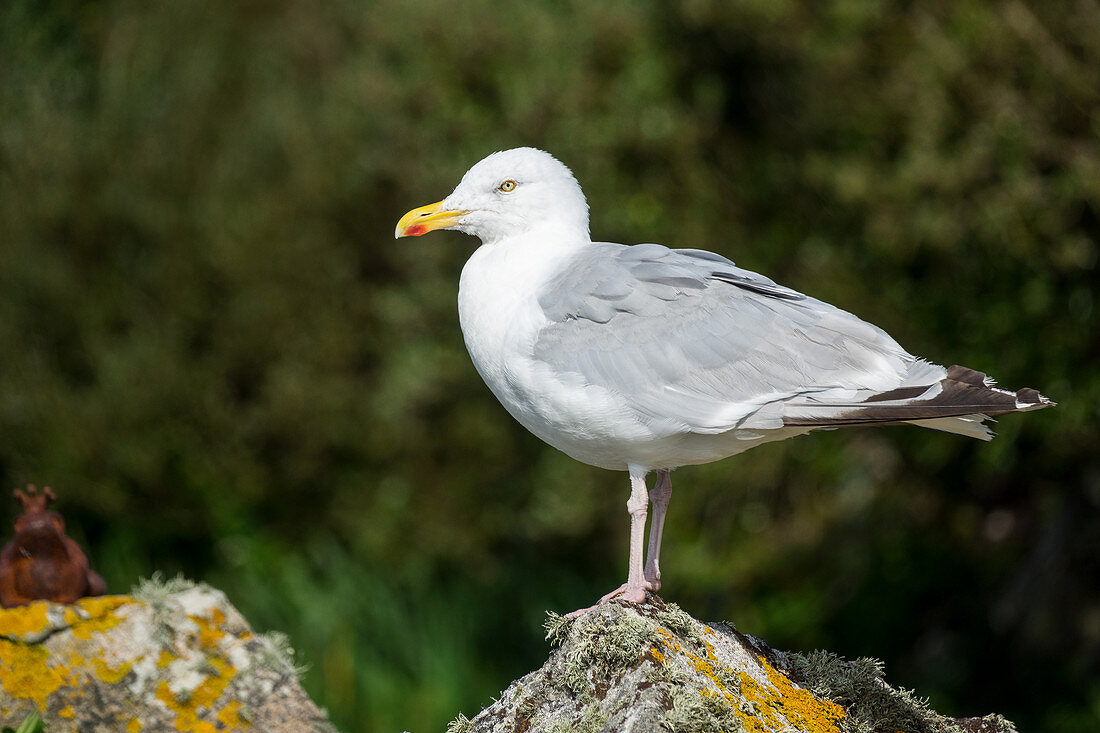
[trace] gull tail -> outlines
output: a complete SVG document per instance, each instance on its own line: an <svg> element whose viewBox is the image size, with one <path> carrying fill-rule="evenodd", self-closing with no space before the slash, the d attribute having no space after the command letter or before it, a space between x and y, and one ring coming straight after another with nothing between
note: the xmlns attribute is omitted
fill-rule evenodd
<svg viewBox="0 0 1100 733"><path fill-rule="evenodd" d="M993 433L984 423L995 416L1053 406L1053 402L1034 389L1024 388L1014 392L996 387L994 381L982 372L956 365L948 368L945 376L936 383L902 387L872 394L859 401L836 402L812 397L796 405L788 404L784 421L785 426L821 428L861 425L906 423L987 440L993 438Z"/></svg>

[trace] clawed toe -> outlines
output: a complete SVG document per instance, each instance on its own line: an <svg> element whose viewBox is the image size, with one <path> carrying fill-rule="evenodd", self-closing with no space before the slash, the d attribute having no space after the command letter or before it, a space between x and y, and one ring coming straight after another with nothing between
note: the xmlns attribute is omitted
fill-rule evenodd
<svg viewBox="0 0 1100 733"><path fill-rule="evenodd" d="M625 583L602 597L592 606L578 609L565 615L566 618L575 618L613 599L618 598L634 603L645 603L647 591L657 591L653 583L646 581L639 585L632 585Z"/></svg>

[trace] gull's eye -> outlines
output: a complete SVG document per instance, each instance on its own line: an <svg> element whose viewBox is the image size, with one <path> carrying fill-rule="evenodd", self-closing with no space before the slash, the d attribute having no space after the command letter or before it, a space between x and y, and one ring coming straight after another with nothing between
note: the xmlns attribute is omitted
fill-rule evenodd
<svg viewBox="0 0 1100 733"><path fill-rule="evenodd" d="M513 191L517 185L516 180L509 179L504 181L499 185L497 190L504 193L508 193Z"/></svg>

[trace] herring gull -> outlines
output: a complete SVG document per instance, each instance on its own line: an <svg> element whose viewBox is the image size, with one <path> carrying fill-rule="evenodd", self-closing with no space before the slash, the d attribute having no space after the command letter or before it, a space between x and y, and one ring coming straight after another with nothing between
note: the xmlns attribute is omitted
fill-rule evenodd
<svg viewBox="0 0 1100 733"><path fill-rule="evenodd" d="M508 412L536 436L580 462L630 473L628 581L603 597L639 602L661 586L659 556L673 468L719 460L761 444L825 428L855 425L908 423L987 440L993 436L983 422L993 416L1053 405L1034 389L1004 390L979 371L959 366L945 368L910 354L883 330L847 312L741 268L723 256L699 249L673 249L657 244L624 245L590 240L587 201L571 171L548 153L529 147L492 153L469 169L453 192L442 201L410 211L397 224L395 237L418 236L437 229L453 229L478 237L482 242L462 269L458 301L461 329L475 368ZM649 502L653 505L646 560L643 565L643 542ZM655 487L647 492L646 475L656 471Z"/></svg>

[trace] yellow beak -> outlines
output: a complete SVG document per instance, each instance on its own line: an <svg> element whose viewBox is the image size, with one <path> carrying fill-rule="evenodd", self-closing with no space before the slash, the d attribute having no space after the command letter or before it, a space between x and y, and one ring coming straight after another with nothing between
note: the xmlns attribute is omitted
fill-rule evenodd
<svg viewBox="0 0 1100 733"><path fill-rule="evenodd" d="M407 236L420 236L434 230L446 228L458 223L468 212L464 210L449 210L441 209L441 201L409 211L399 221L395 230L395 239Z"/></svg>

